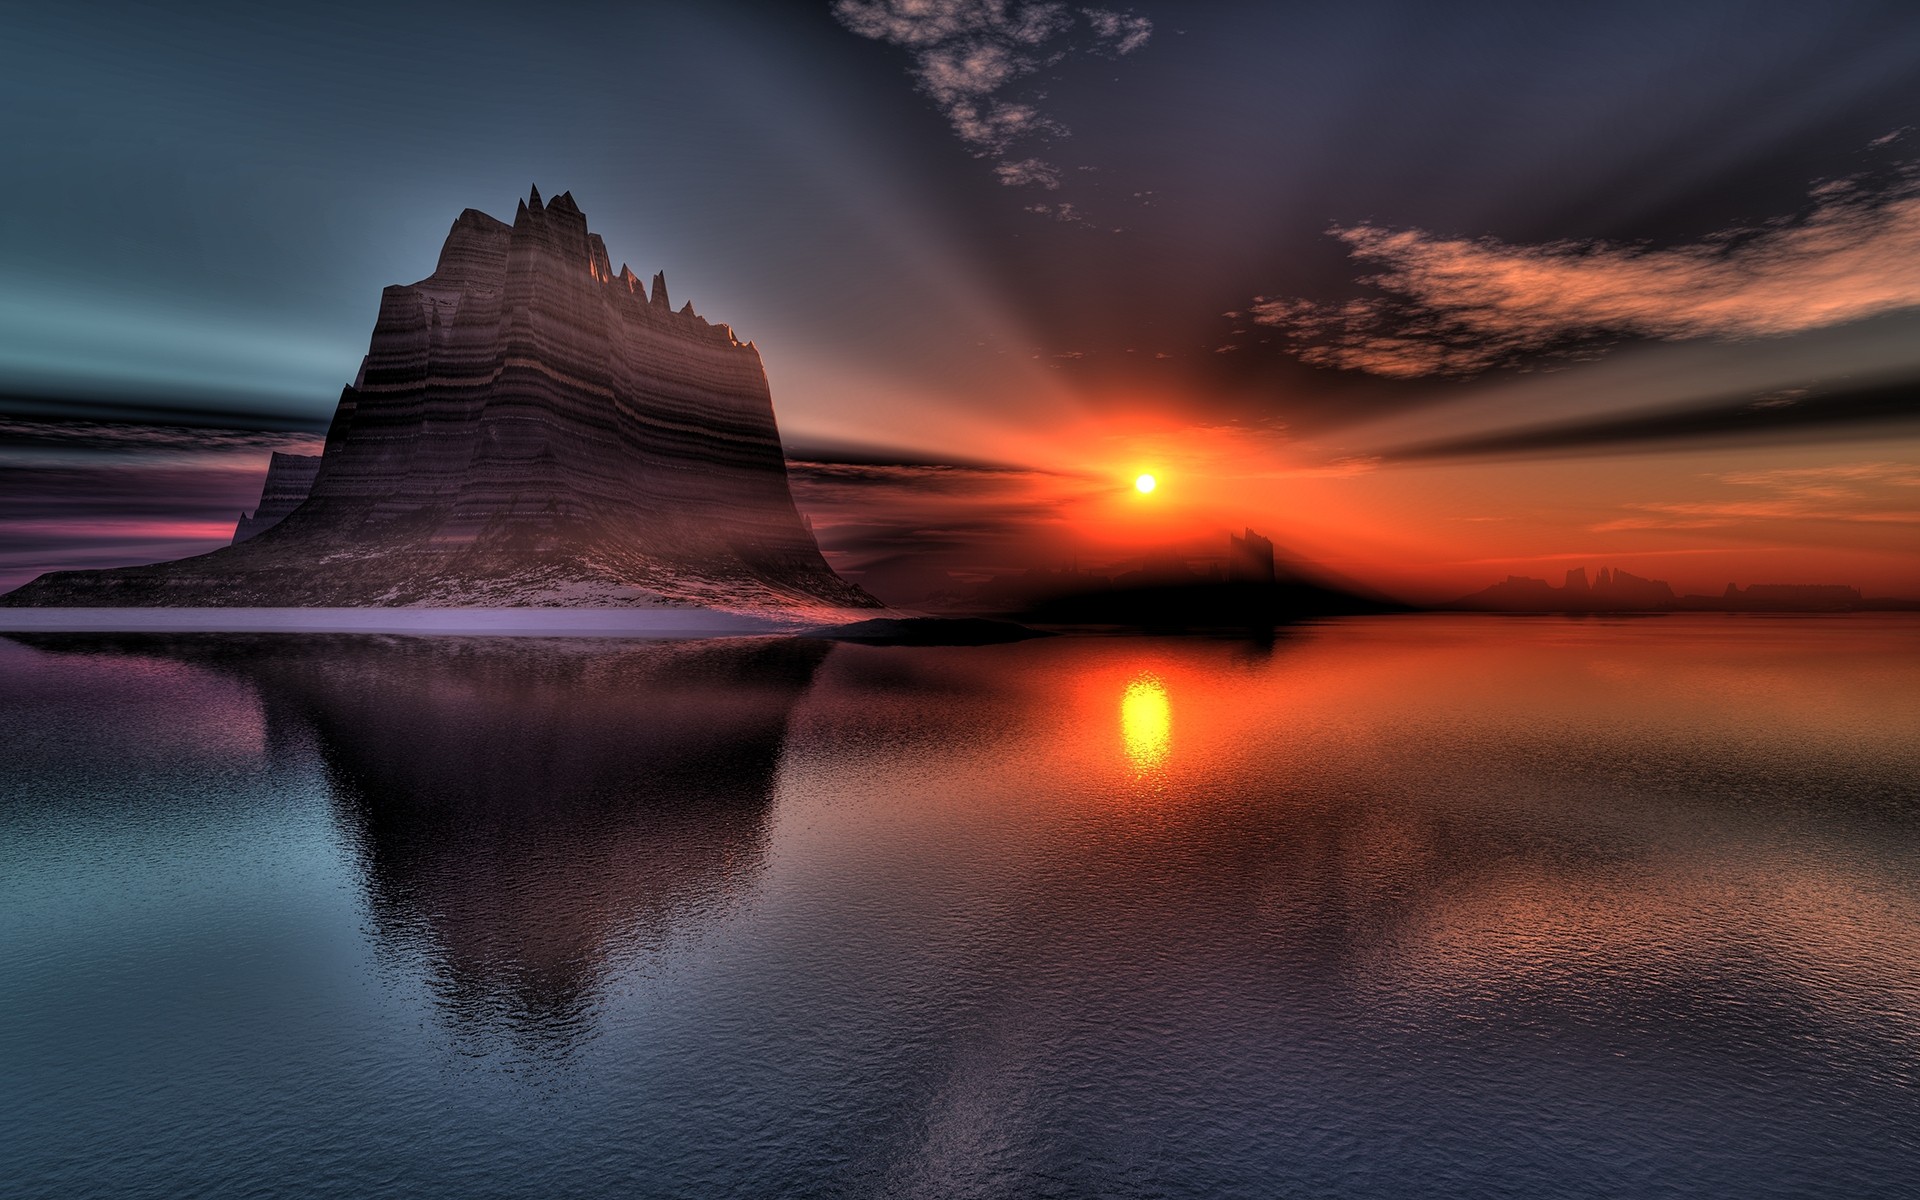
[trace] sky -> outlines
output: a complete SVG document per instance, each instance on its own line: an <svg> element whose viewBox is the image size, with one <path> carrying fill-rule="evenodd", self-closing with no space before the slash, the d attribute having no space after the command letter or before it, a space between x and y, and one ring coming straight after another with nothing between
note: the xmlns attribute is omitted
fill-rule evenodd
<svg viewBox="0 0 1920 1200"><path fill-rule="evenodd" d="M1122 569L1149 554L1221 555L1227 532L1250 526L1321 571L1416 600L1455 597L1505 576L1609 565L1714 594L1730 582L1845 582L1879 595L1920 595L1920 8L1909 4L1046 3L1017 0L706 1L607 5L9 5L0 64L0 588L53 568L158 560L222 544L275 449L311 449L365 349L383 286L428 275L451 220L467 206L507 217L530 186L573 194L613 253L761 348L799 496L834 563L856 576L972 580L1036 566Z"/></svg>

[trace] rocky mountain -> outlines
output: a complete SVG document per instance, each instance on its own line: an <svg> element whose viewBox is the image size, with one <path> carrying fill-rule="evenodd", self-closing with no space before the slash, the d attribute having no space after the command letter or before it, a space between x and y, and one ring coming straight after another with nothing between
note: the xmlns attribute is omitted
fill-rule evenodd
<svg viewBox="0 0 1920 1200"><path fill-rule="evenodd" d="M263 483L261 500L252 513L242 513L238 519L232 542L243 542L277 524L308 498L322 459L318 456L294 455L276 451L272 453L267 474Z"/></svg>
<svg viewBox="0 0 1920 1200"><path fill-rule="evenodd" d="M544 204L536 188L509 225L470 208L455 220L430 277L385 289L363 368L341 395L308 496L271 527L207 555L153 566L49 573L4 598L0 603L46 605L290 605L868 607L878 603L831 571L793 502L765 371L755 345L669 301L663 274L648 289L624 264L618 271L569 193Z"/></svg>

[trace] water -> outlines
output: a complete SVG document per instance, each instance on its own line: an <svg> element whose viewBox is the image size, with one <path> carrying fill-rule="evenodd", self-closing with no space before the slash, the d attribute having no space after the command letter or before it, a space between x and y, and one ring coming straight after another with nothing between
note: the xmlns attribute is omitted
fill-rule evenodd
<svg viewBox="0 0 1920 1200"><path fill-rule="evenodd" d="M1920 623L1908 618L1537 620L1420 617L1334 622L1264 645L1206 640L1058 639L992 648L900 649L773 641L653 643L242 637L0 639L0 1191L11 1196L495 1196L1912 1197L1920 1190Z"/></svg>

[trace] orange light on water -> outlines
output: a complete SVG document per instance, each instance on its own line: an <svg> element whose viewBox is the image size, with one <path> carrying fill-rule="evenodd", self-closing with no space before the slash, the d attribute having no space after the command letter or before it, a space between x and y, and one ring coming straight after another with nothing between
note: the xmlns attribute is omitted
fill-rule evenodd
<svg viewBox="0 0 1920 1200"><path fill-rule="evenodd" d="M1162 681L1154 674L1144 673L1132 680L1124 692L1121 705L1121 732L1126 755L1136 769L1142 771L1152 770L1164 764L1170 753L1171 709L1168 694Z"/></svg>

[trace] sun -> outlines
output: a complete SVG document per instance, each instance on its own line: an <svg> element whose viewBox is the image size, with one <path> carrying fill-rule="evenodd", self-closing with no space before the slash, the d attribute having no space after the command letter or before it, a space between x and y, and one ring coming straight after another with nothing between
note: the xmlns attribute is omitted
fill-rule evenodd
<svg viewBox="0 0 1920 1200"><path fill-rule="evenodd" d="M1140 493L1145 494L1153 492L1157 486L1157 482L1153 474L1140 474L1134 482L1134 486Z"/></svg>

